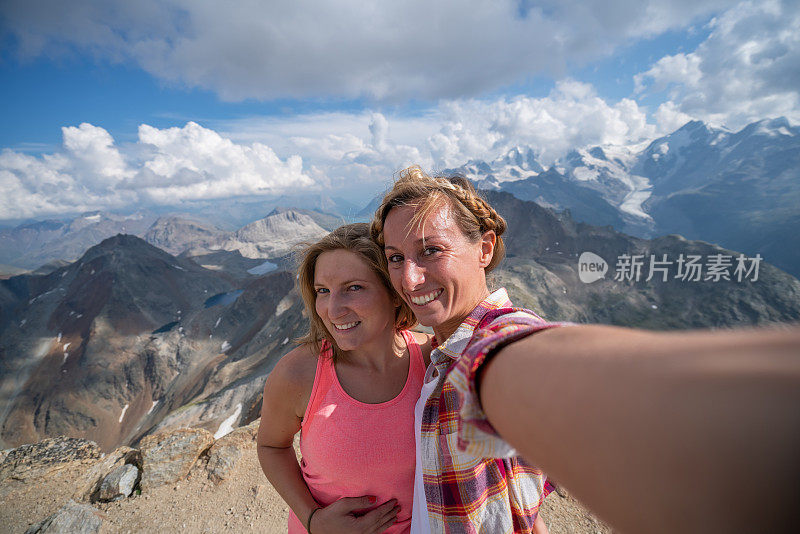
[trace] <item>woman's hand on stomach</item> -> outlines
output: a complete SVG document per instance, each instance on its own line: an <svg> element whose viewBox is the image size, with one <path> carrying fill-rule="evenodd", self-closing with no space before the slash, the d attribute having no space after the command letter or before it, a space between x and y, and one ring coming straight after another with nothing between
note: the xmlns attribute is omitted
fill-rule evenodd
<svg viewBox="0 0 800 534"><path fill-rule="evenodd" d="M363 514L359 512L375 505L376 497L364 496L362 497L344 497L326 507L319 509L311 518L310 532L314 534L348 534L352 533L363 534L370 534L383 532L393 524L400 509L396 499L392 499Z"/></svg>

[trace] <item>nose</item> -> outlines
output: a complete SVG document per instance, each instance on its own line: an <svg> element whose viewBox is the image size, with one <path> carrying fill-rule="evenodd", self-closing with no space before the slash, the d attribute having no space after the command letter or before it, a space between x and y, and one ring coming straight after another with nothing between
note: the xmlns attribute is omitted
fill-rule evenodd
<svg viewBox="0 0 800 534"><path fill-rule="evenodd" d="M415 261L404 261L402 269L402 280L403 288L407 290L412 291L424 282L424 269L420 268Z"/></svg>
<svg viewBox="0 0 800 534"><path fill-rule="evenodd" d="M342 317L347 313L346 300L344 296L333 290L328 297L327 302L327 308L328 316L332 319Z"/></svg>

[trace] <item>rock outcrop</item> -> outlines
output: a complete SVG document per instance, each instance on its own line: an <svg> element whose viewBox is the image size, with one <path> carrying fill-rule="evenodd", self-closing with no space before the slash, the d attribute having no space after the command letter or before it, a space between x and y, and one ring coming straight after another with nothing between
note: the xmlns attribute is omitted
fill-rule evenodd
<svg viewBox="0 0 800 534"><path fill-rule="evenodd" d="M8 478L19 480L25 480L46 475L48 471L59 469L63 465L75 462L91 463L103 457L98 445L92 441L76 438L57 437L44 440L38 443L24 445L8 451L0 462L0 483Z"/></svg>
<svg viewBox="0 0 800 534"><path fill-rule="evenodd" d="M237 463L248 448L251 447L256 438L260 421L257 420L246 426L239 428L217 440L209 450L209 457L207 467L210 479L216 483L218 483L226 479L232 471Z"/></svg>
<svg viewBox="0 0 800 534"><path fill-rule="evenodd" d="M141 487L143 492L163 485L177 482L187 476L199 457L210 448L214 441L213 436L207 431L203 429L191 429L187 428L151 435L144 438L140 444L142 455L142 472Z"/></svg>
<svg viewBox="0 0 800 534"><path fill-rule="evenodd" d="M41 522L30 527L24 534L60 534L64 533L77 534L91 534L99 532L102 522L102 515L100 511L88 505L82 504L69 500L61 509Z"/></svg>

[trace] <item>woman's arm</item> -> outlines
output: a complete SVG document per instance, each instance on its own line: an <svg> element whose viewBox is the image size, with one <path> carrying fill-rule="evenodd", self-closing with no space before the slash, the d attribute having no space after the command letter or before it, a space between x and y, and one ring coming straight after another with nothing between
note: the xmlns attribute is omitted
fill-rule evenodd
<svg viewBox="0 0 800 534"><path fill-rule="evenodd" d="M262 469L272 485L295 513L300 520L305 525L310 513L318 507L303 479L293 446L294 435L299 431L303 415L314 379L314 368L311 368L312 357L306 347L298 347L282 358L268 376L264 387L261 418L257 439L258 456Z"/></svg>
<svg viewBox="0 0 800 534"><path fill-rule="evenodd" d="M800 329L717 331L658 333L603 326L578 326L548 329L502 348L483 369L479 381L482 406L494 428L526 458L566 487L603 519L622 532L781 532L800 523Z"/></svg>
<svg viewBox="0 0 800 534"><path fill-rule="evenodd" d="M294 512L303 525L307 525L309 516L318 508L322 508L313 514L311 525L314 534L342 532L347 533L374 533L381 532L393 523L399 509L396 500L391 500L362 516L356 517L352 512L375 506L375 497L370 496L343 498L324 508L315 501L304 480L293 447L293 437L299 431L314 380L316 365L316 356L310 353L307 347L298 347L283 358L268 376L264 388L261 418L257 439L258 458L262 468L269 481Z"/></svg>

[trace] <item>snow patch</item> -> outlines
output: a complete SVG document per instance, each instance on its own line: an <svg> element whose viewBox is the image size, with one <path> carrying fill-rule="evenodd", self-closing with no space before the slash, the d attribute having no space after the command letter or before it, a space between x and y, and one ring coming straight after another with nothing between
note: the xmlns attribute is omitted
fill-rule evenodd
<svg viewBox="0 0 800 534"><path fill-rule="evenodd" d="M125 404L125 405L123 408L119 418L119 423L122 423L124 417L126 413L129 406L129 404Z"/></svg>
<svg viewBox="0 0 800 534"><path fill-rule="evenodd" d="M20 323L19 327L20 326L21 327L25 325L27 321L27 319L23 319Z"/></svg>
<svg viewBox="0 0 800 534"><path fill-rule="evenodd" d="M224 352L231 348L231 344L226 340L222 343L221 350L221 352Z"/></svg>
<svg viewBox="0 0 800 534"><path fill-rule="evenodd" d="M596 180L599 175L599 171L583 166L573 169L573 175L577 180L582 181L589 181Z"/></svg>
<svg viewBox="0 0 800 534"><path fill-rule="evenodd" d="M628 183L632 189L629 193L627 193L619 207L620 210L634 216L646 219L651 220L651 216L642 209L642 204L652 195L652 186L646 177L634 175L630 175L630 179Z"/></svg>
<svg viewBox="0 0 800 534"><path fill-rule="evenodd" d="M275 316L279 316L289 309L291 306L291 300L288 295L280 301L276 309Z"/></svg>
<svg viewBox="0 0 800 534"><path fill-rule="evenodd" d="M66 362L69 356L69 354L68 352L64 352L63 354L63 358L62 365Z"/></svg>
<svg viewBox="0 0 800 534"><path fill-rule="evenodd" d="M93 215L85 216L84 219L88 221L96 221L100 220L101 216L100 214L97 214Z"/></svg>
<svg viewBox="0 0 800 534"><path fill-rule="evenodd" d="M173 265L174 268L182 271L186 271L187 270L177 265Z"/></svg>
<svg viewBox="0 0 800 534"><path fill-rule="evenodd" d="M657 150L660 154L665 155L669 152L669 143L665 142L660 145L659 145Z"/></svg>
<svg viewBox="0 0 800 534"><path fill-rule="evenodd" d="M62 338L62 334L60 331L57 337L57 342L60 343Z"/></svg>
<svg viewBox="0 0 800 534"><path fill-rule="evenodd" d="M219 325L221 321L221 317L219 317L216 321L214 326L215 330Z"/></svg>
<svg viewBox="0 0 800 534"><path fill-rule="evenodd" d="M214 439L219 439L224 436L233 431L233 425L236 421L241 413L242 409L241 403L238 403L235 410L233 414L223 421L214 435Z"/></svg>
<svg viewBox="0 0 800 534"><path fill-rule="evenodd" d="M159 402L158 400L153 400L150 408L146 413L145 415L149 415L154 409Z"/></svg>
<svg viewBox="0 0 800 534"><path fill-rule="evenodd" d="M262 275L277 269L277 265L269 261L266 261L261 264L257 266L247 270L248 273L254 275Z"/></svg>
<svg viewBox="0 0 800 534"><path fill-rule="evenodd" d="M63 349L64 351L68 350L68 348L71 344L71 342L68 342L64 344Z"/></svg>
<svg viewBox="0 0 800 534"><path fill-rule="evenodd" d="M289 338L287 337L283 340L282 345L288 344L287 343L289 342Z"/></svg>

